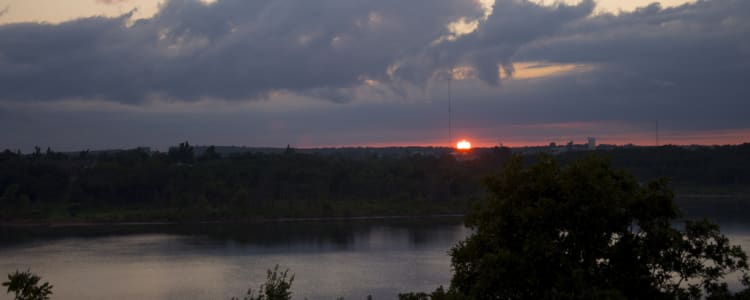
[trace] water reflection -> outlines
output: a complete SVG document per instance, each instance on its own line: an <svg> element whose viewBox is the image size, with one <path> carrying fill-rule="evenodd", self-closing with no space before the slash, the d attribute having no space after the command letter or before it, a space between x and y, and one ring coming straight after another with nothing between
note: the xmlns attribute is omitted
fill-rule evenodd
<svg viewBox="0 0 750 300"><path fill-rule="evenodd" d="M249 287L257 288L265 277L265 270L277 264L290 268L298 276L294 284L295 298L332 299L339 297L362 299L371 293L376 299L393 299L398 292L433 289L439 284L447 284L450 276L448 249L468 234L458 219L401 220L243 224L208 224L184 226L166 225L122 226L106 228L77 227L73 228L45 228L3 229L6 244L0 248L0 271L30 268L55 285L55 299L224 299L243 293Z"/></svg>
<svg viewBox="0 0 750 300"><path fill-rule="evenodd" d="M340 297L363 299L370 294L376 299L394 299L399 292L432 290L439 285L446 285L450 277L450 259L447 252L455 243L468 235L459 218L438 218L434 219L403 219L350 221L223 224L106 226L0 228L0 273L29 268L54 284L55 299L225 299L243 294L249 287L257 288L265 277L265 270L277 264L291 269L297 276L294 285L295 299L333 299ZM696 202L681 202L688 218L707 217L720 223L723 232L735 243L750 251L750 222L741 203L720 208L713 205L697 205ZM733 275L729 277L730 286L736 288L738 284ZM1 294L0 299L10 299L9 295Z"/></svg>

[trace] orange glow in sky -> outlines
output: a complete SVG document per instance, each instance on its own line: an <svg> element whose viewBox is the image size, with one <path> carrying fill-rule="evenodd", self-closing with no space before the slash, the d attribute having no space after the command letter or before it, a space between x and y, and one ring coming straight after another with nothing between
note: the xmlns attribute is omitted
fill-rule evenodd
<svg viewBox="0 0 750 300"><path fill-rule="evenodd" d="M459 150L469 150L473 147L472 146L470 142L466 140L461 140L456 144L456 148Z"/></svg>

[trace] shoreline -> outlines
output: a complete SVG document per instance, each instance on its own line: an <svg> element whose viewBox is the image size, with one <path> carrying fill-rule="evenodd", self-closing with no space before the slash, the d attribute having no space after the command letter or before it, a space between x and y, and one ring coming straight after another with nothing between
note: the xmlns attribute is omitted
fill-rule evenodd
<svg viewBox="0 0 750 300"><path fill-rule="evenodd" d="M463 218L466 214L431 214L427 215L387 215L365 216L325 217L278 218L241 219L233 220L188 221L118 221L114 222L106 221L57 221L53 220L41 221L0 221L0 227L31 228L37 228L41 227L54 228L79 227L114 226L122 227L133 226L143 226L152 225L156 226L175 225L244 224L277 223L311 222L348 221L379 220L396 220L419 219L442 218Z"/></svg>

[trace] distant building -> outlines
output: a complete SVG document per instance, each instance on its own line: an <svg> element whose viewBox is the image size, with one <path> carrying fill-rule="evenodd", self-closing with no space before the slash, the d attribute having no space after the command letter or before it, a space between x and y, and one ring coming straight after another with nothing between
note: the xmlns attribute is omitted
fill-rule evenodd
<svg viewBox="0 0 750 300"><path fill-rule="evenodd" d="M595 150L596 148L596 139L593 137L588 137L587 140L588 141L587 145L589 150Z"/></svg>

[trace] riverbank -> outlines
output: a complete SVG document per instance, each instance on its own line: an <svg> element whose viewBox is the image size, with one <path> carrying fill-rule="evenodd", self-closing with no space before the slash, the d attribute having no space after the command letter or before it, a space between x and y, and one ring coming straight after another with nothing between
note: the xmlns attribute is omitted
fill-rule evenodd
<svg viewBox="0 0 750 300"><path fill-rule="evenodd" d="M398 219L442 217L462 217L470 211L474 201L459 199L449 202L432 203L424 201L384 202L347 201L331 202L321 204L296 206L286 202L274 207L256 209L224 207L210 207L206 208L196 207L155 208L143 207L113 207L82 211L74 216L63 213L52 213L34 218L12 219L0 220L0 226L25 227L66 227L89 226L131 226L181 224L268 223L320 221ZM750 194L742 190L717 191L716 189L681 189L675 193L675 201L687 218L717 218L742 220L750 218Z"/></svg>
<svg viewBox="0 0 750 300"><path fill-rule="evenodd" d="M264 205L253 206L220 201L214 204L196 203L177 204L169 206L125 205L113 205L79 209L73 212L65 208L64 204L25 208L26 214L14 214L10 211L5 211L6 218L0 218L0 224L13 224L17 225L32 224L47 224L73 226L93 224L116 224L120 223L145 224L185 223L236 222L270 222L304 220L348 219L357 218L408 217L443 215L463 215L469 211L474 200L463 198L457 198L449 201L426 201L421 199L396 201L341 200L335 201L278 201Z"/></svg>
<svg viewBox="0 0 750 300"><path fill-rule="evenodd" d="M178 222L156 221L127 222L85 221L16 221L0 222L0 227L15 227L22 228L45 227L59 228L70 227L116 226L147 226L151 225L155 226L162 225L206 225L237 224L285 223L302 222L354 221L395 220L406 220L444 218L463 218L466 214L433 214L431 215L400 215L378 216L359 216L337 217L313 217L291 218L268 218L240 220L189 221Z"/></svg>

